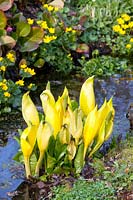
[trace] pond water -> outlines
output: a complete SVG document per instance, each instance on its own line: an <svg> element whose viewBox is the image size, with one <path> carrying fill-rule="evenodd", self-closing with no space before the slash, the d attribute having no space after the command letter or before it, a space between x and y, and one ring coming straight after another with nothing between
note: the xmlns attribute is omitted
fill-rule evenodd
<svg viewBox="0 0 133 200"><path fill-rule="evenodd" d="M18 116L13 120L9 119L5 121L0 121L0 175L0 199L3 200L12 199L10 192L14 191L24 180L24 169L21 165L16 163L12 159L16 153L19 147L18 143L12 137L17 133L17 129L23 127L24 123L20 116ZM133 80L131 76L124 77L120 77L118 74L117 76L105 79L95 79L95 83L94 85L97 104L100 106L103 103L105 96L108 100L113 95L113 101L116 112L114 123L113 135L120 135L124 138L130 127L127 117L126 119L126 114L129 106L133 101ZM85 79L76 77L69 77L69 79L61 80L50 80L51 84L51 89L53 93L56 97L61 94L63 90L65 85L67 86L71 98L78 100L79 93L82 85ZM31 94L37 106L41 106L39 98L38 99L39 95L46 86L46 82L38 84L38 95Z"/></svg>

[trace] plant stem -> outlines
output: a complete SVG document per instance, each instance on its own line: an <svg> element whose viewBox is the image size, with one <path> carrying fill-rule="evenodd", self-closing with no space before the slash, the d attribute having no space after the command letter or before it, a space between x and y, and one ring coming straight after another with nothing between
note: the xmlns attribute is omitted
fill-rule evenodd
<svg viewBox="0 0 133 200"><path fill-rule="evenodd" d="M36 165L35 174L37 176L39 176L39 170L43 159L44 153L44 151L40 151L40 153L38 161Z"/></svg>
<svg viewBox="0 0 133 200"><path fill-rule="evenodd" d="M30 166L29 161L29 157L24 157L25 168L27 180L29 177L30 176L31 176Z"/></svg>

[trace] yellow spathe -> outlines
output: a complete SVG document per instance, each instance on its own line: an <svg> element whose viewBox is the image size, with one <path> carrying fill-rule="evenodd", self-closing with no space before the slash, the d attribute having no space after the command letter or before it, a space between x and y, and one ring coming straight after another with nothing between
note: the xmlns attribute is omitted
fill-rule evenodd
<svg viewBox="0 0 133 200"><path fill-rule="evenodd" d="M93 110L95 106L95 97L93 85L94 80L94 76L93 76L89 78L83 83L80 93L80 97L79 99L80 107L84 114L85 115L87 116L89 112Z"/></svg>

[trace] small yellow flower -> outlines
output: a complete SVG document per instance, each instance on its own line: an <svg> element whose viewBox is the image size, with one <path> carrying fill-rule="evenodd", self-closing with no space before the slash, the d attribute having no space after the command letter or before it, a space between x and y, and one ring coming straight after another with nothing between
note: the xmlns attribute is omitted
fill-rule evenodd
<svg viewBox="0 0 133 200"><path fill-rule="evenodd" d="M49 33L54 34L55 32L55 28L49 28L48 31L49 29Z"/></svg>
<svg viewBox="0 0 133 200"><path fill-rule="evenodd" d="M133 43L133 38L132 39L131 37L130 42Z"/></svg>
<svg viewBox="0 0 133 200"><path fill-rule="evenodd" d="M54 10L54 7L52 6L48 6L47 10L50 12Z"/></svg>
<svg viewBox="0 0 133 200"><path fill-rule="evenodd" d="M56 12L60 9L57 7L55 7L54 10Z"/></svg>
<svg viewBox="0 0 133 200"><path fill-rule="evenodd" d="M0 57L0 63L3 59L3 57Z"/></svg>
<svg viewBox="0 0 133 200"><path fill-rule="evenodd" d="M48 8L48 4L45 4L44 3L43 8Z"/></svg>
<svg viewBox="0 0 133 200"><path fill-rule="evenodd" d="M51 36L51 40L56 40L57 38L57 36L53 36L55 35Z"/></svg>
<svg viewBox="0 0 133 200"><path fill-rule="evenodd" d="M130 16L126 14L122 14L121 16L125 21L129 21L131 17Z"/></svg>
<svg viewBox="0 0 133 200"><path fill-rule="evenodd" d="M76 30L72 30L72 33L75 34L76 32Z"/></svg>
<svg viewBox="0 0 133 200"><path fill-rule="evenodd" d="M126 47L128 49L132 48L131 47L131 44L127 44Z"/></svg>
<svg viewBox="0 0 133 200"><path fill-rule="evenodd" d="M22 69L26 68L28 66L25 64L21 64L20 67Z"/></svg>
<svg viewBox="0 0 133 200"><path fill-rule="evenodd" d="M28 73L33 76L34 75L36 74L34 70L35 69L28 68Z"/></svg>
<svg viewBox="0 0 133 200"><path fill-rule="evenodd" d="M11 62L15 62L15 59L14 54L9 52L9 53L6 54L6 56Z"/></svg>
<svg viewBox="0 0 133 200"><path fill-rule="evenodd" d="M24 86L24 81L22 80L18 80L17 82L16 80L16 85L23 86Z"/></svg>
<svg viewBox="0 0 133 200"><path fill-rule="evenodd" d="M27 21L29 25L32 25L34 23L34 19L28 18Z"/></svg>
<svg viewBox="0 0 133 200"><path fill-rule="evenodd" d="M70 27L66 27L66 31L65 29L66 32L71 32L72 30L72 28Z"/></svg>
<svg viewBox="0 0 133 200"><path fill-rule="evenodd" d="M117 20L118 24L122 25L123 23L124 25L124 20L122 18L118 18Z"/></svg>
<svg viewBox="0 0 133 200"><path fill-rule="evenodd" d="M121 35L125 35L126 33L126 31L122 29L120 29L119 32Z"/></svg>
<svg viewBox="0 0 133 200"><path fill-rule="evenodd" d="M30 89L34 86L33 85L31 82L28 86L28 89Z"/></svg>
<svg viewBox="0 0 133 200"><path fill-rule="evenodd" d="M133 21L130 21L128 24L129 29L130 28L133 28Z"/></svg>
<svg viewBox="0 0 133 200"><path fill-rule="evenodd" d="M115 32L119 32L120 28L121 29L120 25L114 25L113 28L114 33Z"/></svg>
<svg viewBox="0 0 133 200"><path fill-rule="evenodd" d="M2 86L2 90L6 91L8 88L8 86L7 85L3 83Z"/></svg>
<svg viewBox="0 0 133 200"><path fill-rule="evenodd" d="M126 29L130 27L126 24L122 24L121 27L124 29Z"/></svg>
<svg viewBox="0 0 133 200"><path fill-rule="evenodd" d="M41 20L36 21L37 24L39 25L44 21Z"/></svg>
<svg viewBox="0 0 133 200"><path fill-rule="evenodd" d="M0 70L5 72L6 70L6 65L5 67L4 65L0 67Z"/></svg>
<svg viewBox="0 0 133 200"><path fill-rule="evenodd" d="M6 97L10 97L12 95L8 92L4 92L4 96Z"/></svg>
<svg viewBox="0 0 133 200"><path fill-rule="evenodd" d="M46 21L41 21L43 22L39 25L44 29L48 29L48 26Z"/></svg>

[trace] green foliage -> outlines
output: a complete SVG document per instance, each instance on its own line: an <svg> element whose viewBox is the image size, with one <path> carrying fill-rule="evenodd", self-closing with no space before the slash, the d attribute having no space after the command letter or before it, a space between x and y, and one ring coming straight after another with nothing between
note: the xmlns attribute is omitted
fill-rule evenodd
<svg viewBox="0 0 133 200"><path fill-rule="evenodd" d="M120 73L127 70L128 68L128 63L127 59L121 59L117 57L105 56L104 55L102 56L95 57L87 61L86 61L84 57L81 60L80 58L80 63L83 68L82 67L82 71L85 75L89 75L106 76L110 76L116 73Z"/></svg>
<svg viewBox="0 0 133 200"><path fill-rule="evenodd" d="M10 70L13 68L15 72L16 68L16 63L15 65L16 56L14 51L11 51L7 53L5 57L0 57L0 109L0 115L4 113L8 113L11 112L12 108L18 108L21 106L22 94L21 88L25 86L24 85L30 90L35 90L36 88L35 84L30 83L29 85L24 83L24 79L32 76L33 71L25 65L25 69L22 69L21 66L24 66L21 64L25 61L21 61L20 65L20 68L18 74L18 80L14 81L9 78L5 78L8 77L10 77ZM27 70L27 72L24 72L24 70Z"/></svg>
<svg viewBox="0 0 133 200"><path fill-rule="evenodd" d="M80 199L89 200L100 200L102 199L107 200L111 200L116 199L115 195L115 191L111 184L109 187L108 184L109 183L102 181L94 181L96 182L91 181L87 181L83 179L80 179L74 183L73 188L63 186L55 187L53 190L53 196L52 200L71 200L76 199L76 200Z"/></svg>

